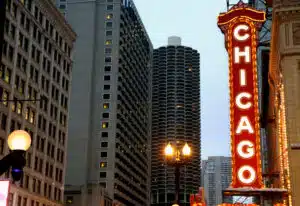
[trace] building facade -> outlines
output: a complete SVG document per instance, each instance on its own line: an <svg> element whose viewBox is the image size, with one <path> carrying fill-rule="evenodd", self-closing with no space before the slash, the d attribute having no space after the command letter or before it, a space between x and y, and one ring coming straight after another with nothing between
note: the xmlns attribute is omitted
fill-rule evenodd
<svg viewBox="0 0 300 206"><path fill-rule="evenodd" d="M90 184L99 184L107 190L109 196L117 205L134 205L147 206L150 201L150 166L151 112L152 45L134 4L131 0L108 0L86 1L69 0L67 19L78 35L75 47L73 77L70 113L68 156L66 185L86 187Z"/></svg>
<svg viewBox="0 0 300 206"><path fill-rule="evenodd" d="M113 201L109 196L105 188L98 184L91 184L86 187L78 186L69 186L71 187L66 186L66 194L65 192L66 197L65 198L66 206L80 206L85 205L90 206L94 205L107 206L111 206L113 205Z"/></svg>
<svg viewBox="0 0 300 206"><path fill-rule="evenodd" d="M224 202L228 203L232 203L232 197L225 197L228 199L224 200L223 201L222 192L222 191L226 189L230 186L232 177L231 168L231 157L216 156L215 156L208 157L208 160L204 160L202 161L202 165L206 165L203 168L202 174L204 182L203 181L205 196L205 201L206 199L207 206L214 206L220 204Z"/></svg>
<svg viewBox="0 0 300 206"><path fill-rule="evenodd" d="M259 34L259 40L257 52L257 70L258 82L259 100L258 98L259 104L259 108L261 121L260 124L261 128L260 130L261 140L261 144L262 170L264 174L268 174L268 160L267 131L266 127L268 123L267 110L268 112L269 86L268 80L269 70L269 63L271 35L272 19L272 5L262 1L256 0L252 0L251 3L253 7L259 10L262 10L266 12L266 20L263 25ZM268 186L268 182L265 182L266 186Z"/></svg>
<svg viewBox="0 0 300 206"><path fill-rule="evenodd" d="M199 63L200 59L200 54L195 50L189 47L182 46L180 37L169 37L169 46L164 46L154 50L153 59L153 78L152 113L152 178L151 189L152 195L151 199L152 205L169 205L174 202L175 175L174 168L167 166L164 157L164 148L168 142L179 142L178 145L181 149L186 141L192 149L191 163L181 168L180 191L180 197L181 205L189 205L189 195L197 192L200 185L200 67Z"/></svg>
<svg viewBox="0 0 300 206"><path fill-rule="evenodd" d="M72 67L72 54L73 46L76 36L72 29L66 22L51 0L37 0L33 1L27 0L10 0L7 5L2 62L0 69L0 85L2 101L0 107L1 126L0 133L0 151L1 157L9 152L6 142L7 137L13 130L22 129L28 131L32 139L32 144L26 155L26 165L23 178L19 185L12 184L9 200L11 205L40 205L45 206L62 205L63 201L66 156L68 131L68 118L69 102ZM11 177L9 171L5 178ZM29 100L34 100L29 102L17 100Z"/></svg>
<svg viewBox="0 0 300 206"><path fill-rule="evenodd" d="M300 186L299 182L300 176L300 153L299 149L300 143L300 112L299 108L300 82L300 65L299 61L300 57L300 2L291 0L273 0L273 13L272 34L270 60L269 73L269 85L270 89L269 96L269 104L268 115L270 120L268 125L269 169L279 175L271 181L272 186L277 187L285 188L290 192L286 205L293 206L300 204Z"/></svg>

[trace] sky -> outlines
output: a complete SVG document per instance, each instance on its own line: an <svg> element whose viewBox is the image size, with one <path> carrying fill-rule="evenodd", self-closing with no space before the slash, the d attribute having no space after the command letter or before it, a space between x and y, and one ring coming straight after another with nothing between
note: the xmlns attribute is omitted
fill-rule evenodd
<svg viewBox="0 0 300 206"><path fill-rule="evenodd" d="M217 17L220 12L226 12L226 0L134 0L136 6L152 42L155 48L166 45L168 37L174 35L182 37L182 45L191 47L199 51L201 57L200 61L201 113L201 150L202 159L206 159L209 156L230 156L229 121L229 98L228 75L228 58L224 45L224 36L217 25ZM238 1L230 1L230 3L235 3Z"/></svg>

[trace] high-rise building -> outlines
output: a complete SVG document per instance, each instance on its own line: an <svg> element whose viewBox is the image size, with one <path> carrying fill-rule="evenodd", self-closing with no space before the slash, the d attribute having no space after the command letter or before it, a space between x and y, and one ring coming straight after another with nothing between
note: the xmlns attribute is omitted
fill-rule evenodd
<svg viewBox="0 0 300 206"><path fill-rule="evenodd" d="M122 1L118 0L108 0L86 1L69 0L67 20L79 35L75 45L74 60L74 66L72 80L72 90L70 110L68 157L66 184L73 186L81 186L86 193L91 184L100 185L107 190L109 196L119 205L134 205L147 206L150 201L150 146L151 132L151 88L152 70L151 66L152 56L152 45L134 4L131 0ZM67 195L71 196L66 187ZM99 205L98 201L92 204Z"/></svg>
<svg viewBox="0 0 300 206"><path fill-rule="evenodd" d="M207 206L214 206L220 204L224 202L228 203L232 202L232 197L225 197L228 199L224 200L223 201L222 195L222 191L226 189L230 186L232 177L231 164L231 157L215 156L210 156L212 157L208 157L208 160L204 160L202 161L202 165L204 165L202 172L204 189Z"/></svg>
<svg viewBox="0 0 300 206"><path fill-rule="evenodd" d="M192 48L181 45L181 38L173 36L169 38L168 45L154 50L153 61L152 126L152 181L151 189L152 195L151 199L152 205L169 205L174 202L175 196L175 183L174 181L175 177L174 168L167 166L164 157L164 148L169 141L172 142L179 141L179 145L187 142L192 150L191 163L181 168L180 191L180 197L181 205L188 205L189 199L189 195L197 192L200 185L200 67L199 63L200 59L200 54Z"/></svg>
<svg viewBox="0 0 300 206"><path fill-rule="evenodd" d="M39 0L35 1L25 0L9 0L7 4L2 62L0 69L0 85L1 93L0 116L1 120L0 135L0 152L1 156L9 152L6 142L8 134L14 130L21 129L28 131L32 139L32 144L26 155L27 162L20 185L12 184L9 200L9 205L62 205L63 200L67 142L68 114L72 65L72 60L71 56L76 35L59 12L51 0ZM17 100L41 100L27 102ZM9 171L5 177L10 176Z"/></svg>

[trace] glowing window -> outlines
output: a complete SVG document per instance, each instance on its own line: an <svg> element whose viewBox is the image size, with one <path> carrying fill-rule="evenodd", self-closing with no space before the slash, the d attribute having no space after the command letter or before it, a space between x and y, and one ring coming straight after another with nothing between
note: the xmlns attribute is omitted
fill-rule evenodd
<svg viewBox="0 0 300 206"><path fill-rule="evenodd" d="M113 14L107 14L106 16L106 20L107 18L108 20L113 18Z"/></svg>
<svg viewBox="0 0 300 206"><path fill-rule="evenodd" d="M22 113L22 103L21 102L17 102L17 113L20 114Z"/></svg>
<svg viewBox="0 0 300 206"><path fill-rule="evenodd" d="M104 103L103 106L104 109L108 109L109 107L109 103Z"/></svg>
<svg viewBox="0 0 300 206"><path fill-rule="evenodd" d="M108 128L109 125L108 122L102 122L102 128Z"/></svg>
<svg viewBox="0 0 300 206"><path fill-rule="evenodd" d="M111 45L112 44L112 40L106 40L105 43L107 45Z"/></svg>
<svg viewBox="0 0 300 206"><path fill-rule="evenodd" d="M107 162L100 162L100 168L106 168L107 166Z"/></svg>

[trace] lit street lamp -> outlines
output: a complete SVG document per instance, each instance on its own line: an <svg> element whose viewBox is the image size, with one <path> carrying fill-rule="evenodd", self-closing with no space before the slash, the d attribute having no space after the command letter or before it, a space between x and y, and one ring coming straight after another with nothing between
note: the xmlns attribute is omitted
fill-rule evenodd
<svg viewBox="0 0 300 206"><path fill-rule="evenodd" d="M171 205L174 206L179 206L179 201L180 183L180 167L186 164L187 164L190 159L191 153L191 149L187 143L186 142L184 146L182 149L178 149L177 147L178 141L177 143L175 149L169 142L168 144L165 148L165 154L166 160L168 164L175 167L175 204Z"/></svg>
<svg viewBox="0 0 300 206"><path fill-rule="evenodd" d="M25 152L30 148L31 142L31 138L29 134L26 131L22 130L16 130L11 133L8 137L7 143L9 148L11 152L0 160L0 176L11 168L11 173L14 181L18 181L22 178L23 174L23 169L26 163L25 156Z"/></svg>

